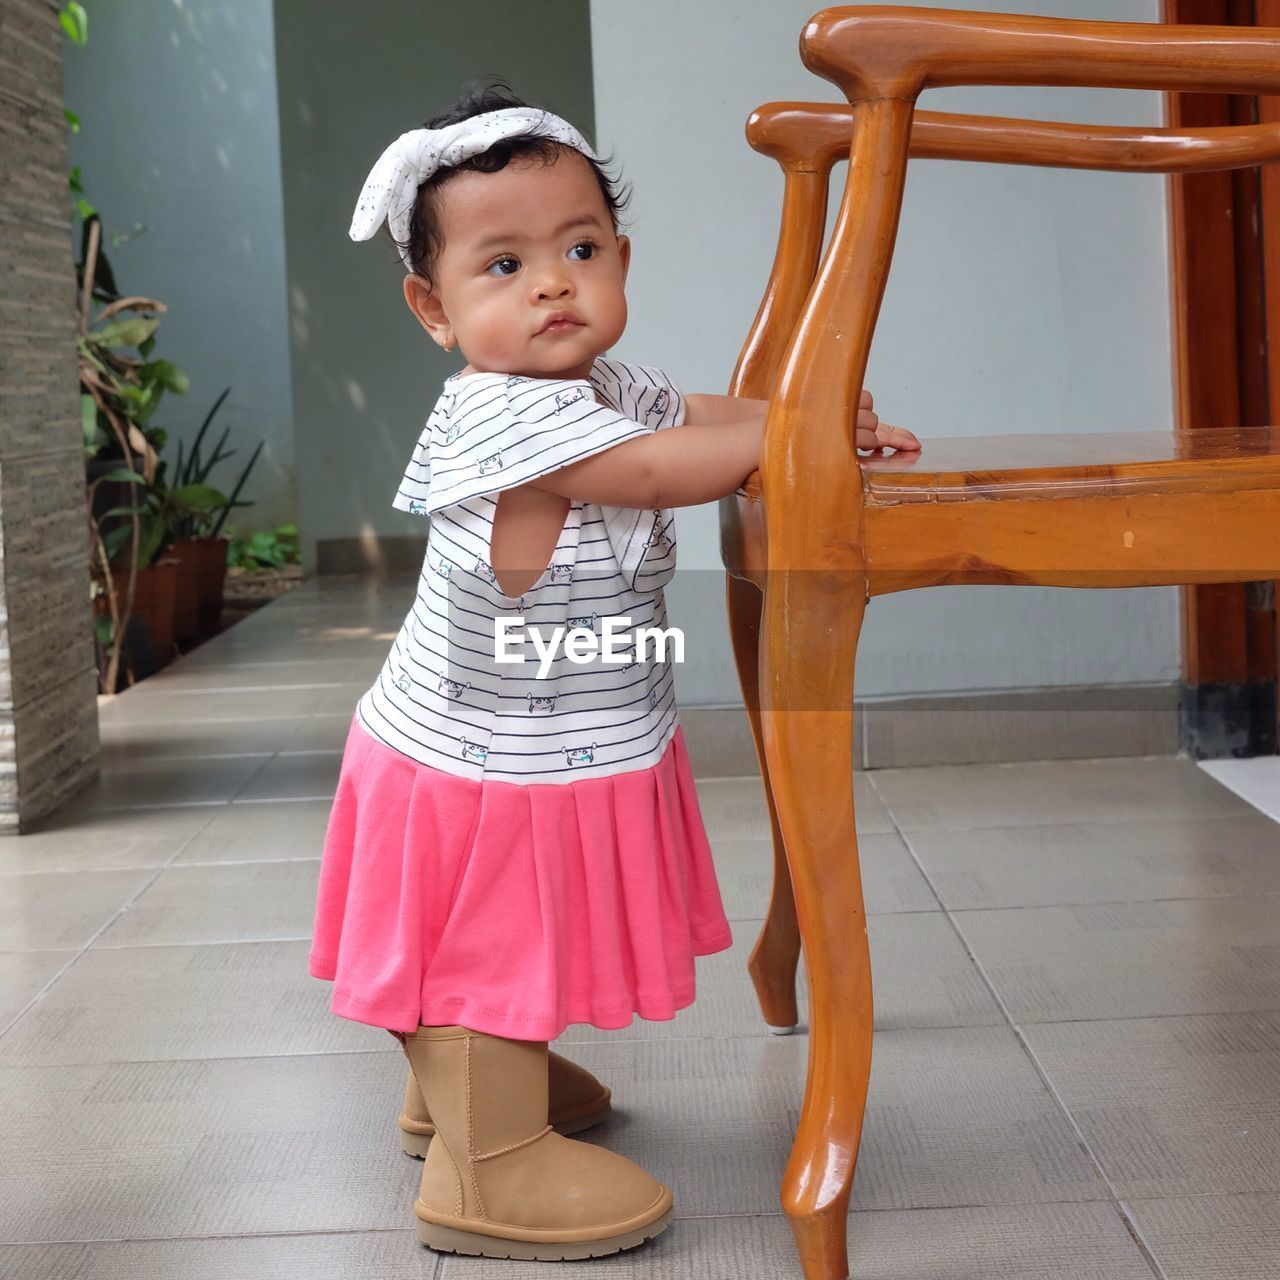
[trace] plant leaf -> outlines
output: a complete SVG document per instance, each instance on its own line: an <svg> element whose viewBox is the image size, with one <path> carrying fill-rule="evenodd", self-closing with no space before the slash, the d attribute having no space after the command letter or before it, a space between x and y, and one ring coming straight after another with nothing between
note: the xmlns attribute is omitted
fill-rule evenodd
<svg viewBox="0 0 1280 1280"><path fill-rule="evenodd" d="M94 330L93 339L98 345L105 347L135 347L141 342L152 336L159 324L159 318L135 316L109 323L101 328Z"/></svg>

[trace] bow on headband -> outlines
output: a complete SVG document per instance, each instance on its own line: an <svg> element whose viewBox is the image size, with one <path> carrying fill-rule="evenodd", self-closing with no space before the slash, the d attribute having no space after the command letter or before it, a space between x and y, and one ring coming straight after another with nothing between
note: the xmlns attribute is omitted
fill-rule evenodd
<svg viewBox="0 0 1280 1280"><path fill-rule="evenodd" d="M401 255L408 270L413 270L407 247L410 220L419 186L442 167L450 167L485 151L494 143L519 134L534 133L575 148L591 159L597 159L589 144L577 129L562 118L538 108L507 108L485 113L439 129L416 129L402 134L384 150L367 178L357 204L349 232L352 240L367 240L374 236L384 220L401 248Z"/></svg>

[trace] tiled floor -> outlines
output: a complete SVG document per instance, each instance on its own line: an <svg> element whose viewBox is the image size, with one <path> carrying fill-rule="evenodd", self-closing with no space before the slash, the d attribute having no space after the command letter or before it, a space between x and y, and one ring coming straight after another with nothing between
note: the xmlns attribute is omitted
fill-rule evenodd
<svg viewBox="0 0 1280 1280"><path fill-rule="evenodd" d="M0 1277L16 1280L273 1280L279 1278L499 1280L567 1274L702 1280L798 1274L777 1193L802 1095L808 1037L766 1034L744 969L770 883L767 819L758 779L700 779L700 797L736 939L732 951L700 961L700 999L670 1023L636 1023L621 1033L574 1026L558 1046L610 1083L617 1106L607 1123L580 1136L624 1152L675 1188L678 1219L657 1241L613 1258L561 1266L443 1257L414 1243L410 1208L421 1166L400 1154L395 1133L404 1059L387 1035L328 1014L328 987L305 974L317 858L353 702L378 669L408 601L409 584L310 583L103 708L104 778L39 833L0 840ZM1280 824L1187 759L1142 758L879 771L856 777L877 999L875 1065L850 1222L852 1273L862 1280L1144 1280L1261 1280L1280 1277Z"/></svg>

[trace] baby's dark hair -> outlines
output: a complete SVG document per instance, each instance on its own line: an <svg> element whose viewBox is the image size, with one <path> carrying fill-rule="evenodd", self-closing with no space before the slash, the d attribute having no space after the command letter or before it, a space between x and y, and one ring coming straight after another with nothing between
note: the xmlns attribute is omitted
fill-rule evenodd
<svg viewBox="0 0 1280 1280"><path fill-rule="evenodd" d="M487 150L453 166L440 168L420 186L411 216L407 244L396 243L398 249L407 252L413 271L434 288L432 274L444 243L439 214L439 196L442 189L459 171L495 172L505 168L513 159L538 155L546 165L555 163L565 146L544 135L525 133L495 142ZM427 121L424 128L443 128L487 112L516 107L538 107L515 96L507 84L492 80L468 80L456 101L444 112ZM631 196L630 183L618 189L615 179L606 172L605 166L612 164L612 156L599 161L583 156L596 175L616 235L620 227L620 214L626 208Z"/></svg>

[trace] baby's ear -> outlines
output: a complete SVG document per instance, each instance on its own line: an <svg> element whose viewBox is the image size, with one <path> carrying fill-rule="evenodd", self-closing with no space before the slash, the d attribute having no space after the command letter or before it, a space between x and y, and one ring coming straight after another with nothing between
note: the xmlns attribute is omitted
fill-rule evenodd
<svg viewBox="0 0 1280 1280"><path fill-rule="evenodd" d="M449 324L441 300L425 279L415 274L406 274L403 287L406 304L425 329L438 341L446 341Z"/></svg>
<svg viewBox="0 0 1280 1280"><path fill-rule="evenodd" d="M618 248L622 271L623 282L625 283L629 267L631 243L629 237L624 234L617 235Z"/></svg>

